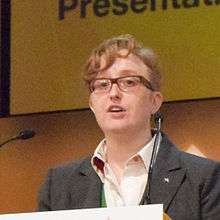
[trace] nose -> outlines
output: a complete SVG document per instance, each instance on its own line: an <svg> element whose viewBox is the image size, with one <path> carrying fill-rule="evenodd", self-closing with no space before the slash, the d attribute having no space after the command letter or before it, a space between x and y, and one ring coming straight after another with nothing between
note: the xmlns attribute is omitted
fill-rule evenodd
<svg viewBox="0 0 220 220"><path fill-rule="evenodd" d="M109 92L110 98L113 99L121 99L122 93L117 84L118 83L113 83L111 88Z"/></svg>

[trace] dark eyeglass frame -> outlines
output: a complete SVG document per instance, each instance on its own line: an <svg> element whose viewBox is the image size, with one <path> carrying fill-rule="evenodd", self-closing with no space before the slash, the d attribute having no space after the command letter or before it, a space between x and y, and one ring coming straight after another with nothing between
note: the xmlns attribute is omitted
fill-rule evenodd
<svg viewBox="0 0 220 220"><path fill-rule="evenodd" d="M95 91L94 86L95 81L98 80L109 80L111 83L111 85L108 91L110 91L114 83L116 83L118 87L121 91L125 91L121 89L119 84L118 81L119 80L125 78L132 77L136 77L140 79L140 83L141 83L147 88L152 91L155 91L150 81L148 80L144 77L140 75L126 75L128 76L124 76L115 78L96 78L91 81L90 81L89 85L89 89L92 94Z"/></svg>

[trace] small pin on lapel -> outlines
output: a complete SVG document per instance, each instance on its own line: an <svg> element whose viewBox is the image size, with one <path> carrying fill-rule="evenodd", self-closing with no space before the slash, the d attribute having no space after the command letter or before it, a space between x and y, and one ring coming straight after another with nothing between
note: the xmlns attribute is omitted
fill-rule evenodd
<svg viewBox="0 0 220 220"><path fill-rule="evenodd" d="M165 176L164 181L165 183L169 183L169 178L166 178Z"/></svg>

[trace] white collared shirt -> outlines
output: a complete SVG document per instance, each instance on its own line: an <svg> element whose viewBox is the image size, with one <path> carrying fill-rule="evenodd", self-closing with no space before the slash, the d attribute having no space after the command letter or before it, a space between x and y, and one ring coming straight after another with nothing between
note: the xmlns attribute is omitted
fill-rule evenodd
<svg viewBox="0 0 220 220"><path fill-rule="evenodd" d="M148 171L150 163L155 137L155 135L144 147L127 161L124 169L122 178L120 186L113 171L109 165L106 159L106 148L105 139L100 142L95 151L91 161L93 167L104 185L104 189L106 202L108 207L122 206L137 205L140 203L142 197L147 183L148 175Z"/></svg>

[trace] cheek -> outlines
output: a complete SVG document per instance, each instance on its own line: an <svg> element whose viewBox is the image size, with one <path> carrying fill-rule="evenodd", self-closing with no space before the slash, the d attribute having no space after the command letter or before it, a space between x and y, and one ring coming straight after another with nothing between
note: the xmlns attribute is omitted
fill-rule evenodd
<svg viewBox="0 0 220 220"><path fill-rule="evenodd" d="M142 95L144 96L140 97L140 103L144 106L151 106L152 105L152 101L150 96L148 95Z"/></svg>
<svg viewBox="0 0 220 220"><path fill-rule="evenodd" d="M133 105L135 112L135 114L141 117L141 116L146 118L151 116L151 115L153 111L153 103L151 97L147 96L144 96L140 97L140 98L136 100L136 104Z"/></svg>
<svg viewBox="0 0 220 220"><path fill-rule="evenodd" d="M96 117L100 117L100 116L102 113L100 105L96 105L98 104L94 105L93 106L93 112Z"/></svg>
<svg viewBox="0 0 220 220"><path fill-rule="evenodd" d="M94 114L97 119L101 117L103 114L105 108L104 103L105 102L101 99L95 98L90 98L90 107L92 110Z"/></svg>

